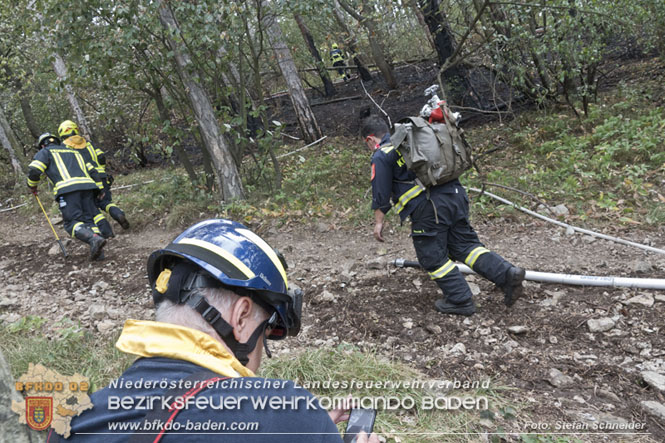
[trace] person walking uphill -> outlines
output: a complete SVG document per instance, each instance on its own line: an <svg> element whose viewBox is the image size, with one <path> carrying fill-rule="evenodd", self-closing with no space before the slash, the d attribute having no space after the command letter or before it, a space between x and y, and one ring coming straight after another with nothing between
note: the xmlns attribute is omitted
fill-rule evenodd
<svg viewBox="0 0 665 443"><path fill-rule="evenodd" d="M116 345L119 350L139 357L118 379L90 396L94 407L73 418L68 442L197 442L288 443L295 442L342 443L335 422L343 419L342 410L326 411L311 393L287 380L257 378L255 374L261 363L263 348L270 357L266 340L278 340L297 335L301 325L302 292L288 286L285 261L282 256L257 235L239 223L223 219L201 221L183 232L167 246L152 253L148 259L147 272L156 310L155 321L127 320ZM63 442L51 429L47 443ZM378 443L378 437L372 433L369 443ZM368 442L366 435L358 442Z"/></svg>
<svg viewBox="0 0 665 443"><path fill-rule="evenodd" d="M100 179L93 165L85 162L81 155L61 144L59 139L48 132L40 136L37 143L39 150L35 155L28 169L27 185L35 195L43 173L47 176L53 185L53 192L63 218L64 229L72 236L90 245L90 256L93 261L102 254L106 240L99 235L100 231L94 222L93 218L97 211L95 204L95 192L101 192L101 187L96 184Z"/></svg>
<svg viewBox="0 0 665 443"><path fill-rule="evenodd" d="M387 124L377 116L369 116L363 122L361 133L365 143L372 152L371 166L372 206L375 216L374 236L380 242L384 241L382 234L385 215L392 207L391 198L402 221L410 217L412 224L411 234L418 261L443 292L444 298L435 301L435 308L441 313L469 316L475 313L475 306L469 286L453 260L463 262L481 276L493 282L504 292L504 304L510 307L522 294L522 285L525 275L524 269L513 265L497 254L486 249L469 222L469 201L465 190L458 179L426 189L415 183L416 175L407 169L404 159L392 144Z"/></svg>
<svg viewBox="0 0 665 443"><path fill-rule="evenodd" d="M346 83L350 78L350 76L347 69L343 68L346 62L345 61L344 56L342 52L336 43L333 43L331 48L330 55L333 67L341 66L337 70L339 76L343 78Z"/></svg>
<svg viewBox="0 0 665 443"><path fill-rule="evenodd" d="M104 152L94 146L83 137L79 135L79 129L77 124L70 120L66 120L61 123L58 129L58 134L62 139L64 144L80 153L86 161L94 166L99 174L104 191L102 199L96 200L96 204L99 209L98 213L94 217L95 222L99 227L104 238L114 237L113 230L101 211L105 211L122 226L123 229L129 229L129 223L126 218L125 214L116 204L112 202L112 196L110 186L112 182L109 175L106 171L106 161Z"/></svg>

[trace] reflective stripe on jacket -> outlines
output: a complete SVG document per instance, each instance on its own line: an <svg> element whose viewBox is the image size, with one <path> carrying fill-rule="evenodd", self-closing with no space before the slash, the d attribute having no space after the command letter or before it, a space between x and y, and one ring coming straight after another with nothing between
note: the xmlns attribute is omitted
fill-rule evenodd
<svg viewBox="0 0 665 443"><path fill-rule="evenodd" d="M391 208L391 199L402 221L406 219L421 202L426 199L424 189L415 183L416 175L407 169L403 158L391 143L389 134L382 141L381 147L374 152L371 162L372 166L372 192L373 196L372 205L373 210L379 209L386 214Z"/></svg>
<svg viewBox="0 0 665 443"><path fill-rule="evenodd" d="M337 49L334 49L330 51L330 54L332 62L335 63L339 61L343 61L344 59L341 50Z"/></svg>
<svg viewBox="0 0 665 443"><path fill-rule="evenodd" d="M86 163L84 159L78 152L60 144L51 144L38 151L29 165L27 181L28 186L37 186L43 174L47 176L53 185L53 193L56 198L60 195L79 190L87 190L102 189L101 180L94 166L90 163Z"/></svg>

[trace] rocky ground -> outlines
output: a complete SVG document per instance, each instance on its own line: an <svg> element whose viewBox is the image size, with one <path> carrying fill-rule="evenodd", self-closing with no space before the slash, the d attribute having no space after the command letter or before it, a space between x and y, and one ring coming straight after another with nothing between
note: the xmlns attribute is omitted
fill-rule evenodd
<svg viewBox="0 0 665 443"><path fill-rule="evenodd" d="M526 282L526 296L510 310L502 305L502 294L482 278L467 275L480 310L470 319L440 315L432 307L439 294L437 287L418 269L397 269L389 263L395 258L415 259L407 230L391 225L384 244L374 242L370 225L355 229L340 229L334 222L320 222L311 226L291 225L278 229L266 224L253 227L288 257L290 280L306 291L302 334L275 346L277 353L289 353L308 348L331 347L345 341L416 367L433 380L472 380L491 378L493 387L520 411L502 426L506 432L531 432L536 425L549 432L591 432L577 437L586 440L623 440L665 441L665 342L663 322L665 291L603 287L588 287ZM11 213L0 214L0 320L9 324L28 314L48 318L54 331L64 317L103 337L117 333L125 318L152 318L151 299L147 285L145 263L150 251L167 244L179 232L163 230L157 225L151 230L122 232L116 225L117 237L108 243L105 261L92 264L87 259L87 247L78 241L64 240L70 257L65 260L38 211L27 221ZM665 279L665 256L569 232L526 216L504 221L474 222L485 245L531 271ZM661 248L665 247L665 227L653 232L608 229L608 234ZM607 424L648 435L604 435L592 425ZM479 422L490 432L496 431L497 422L485 419ZM559 430L558 426L577 426Z"/></svg>

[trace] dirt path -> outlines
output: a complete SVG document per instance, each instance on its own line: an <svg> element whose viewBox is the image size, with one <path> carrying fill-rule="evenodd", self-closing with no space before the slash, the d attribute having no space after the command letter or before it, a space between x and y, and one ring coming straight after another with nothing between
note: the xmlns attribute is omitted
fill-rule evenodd
<svg viewBox="0 0 665 443"><path fill-rule="evenodd" d="M594 423L613 423L629 432L649 432L653 441L665 441L665 428L641 406L642 401L665 403L663 393L643 381L643 371L665 374L664 291L568 286L527 282L526 296L510 311L503 306L501 293L480 277L468 276L480 311L469 319L440 315L432 309L439 290L421 271L391 267L388 262L396 257L415 258L406 230L393 227L384 244L374 242L370 226L355 230L337 229L334 223L319 223L311 226L257 227L263 236L288 257L290 280L306 290L304 329L297 339L278 343L276 349L280 353L347 342L408 363L434 379L482 380L490 377L494 388L511 387L501 391L523 410L503 428L509 432L534 431L528 427L543 423L555 432L557 425L577 426L574 430L594 429ZM101 335L116 334L125 318L151 318L152 310L145 269L146 258L152 250L167 244L179 231L149 230L123 233L116 225L117 237L109 242L106 261L92 265L87 258L87 246L68 239L69 258L65 262L41 219L23 220L12 214L0 214L0 276L4 284L0 292L0 318L8 323L28 314L48 318L54 330L66 317ZM509 221L474 224L486 246L528 269L548 272L659 278L665 278L665 256L579 235L568 235L561 229L529 218ZM664 248L665 227L656 232L614 231L606 233ZM587 320L606 318L613 326L605 332L591 332ZM636 424L645 424L639 429L624 427ZM600 431L590 431L600 440ZM493 424L484 422L490 432Z"/></svg>

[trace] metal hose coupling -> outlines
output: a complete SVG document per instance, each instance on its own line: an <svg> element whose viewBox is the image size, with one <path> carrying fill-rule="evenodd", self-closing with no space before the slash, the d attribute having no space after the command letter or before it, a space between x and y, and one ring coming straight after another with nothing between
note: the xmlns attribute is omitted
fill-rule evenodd
<svg viewBox="0 0 665 443"><path fill-rule="evenodd" d="M421 265L416 261L412 261L406 260L402 258L398 258L394 260L393 260L392 264L396 267L401 268L410 267L417 268L421 268Z"/></svg>

